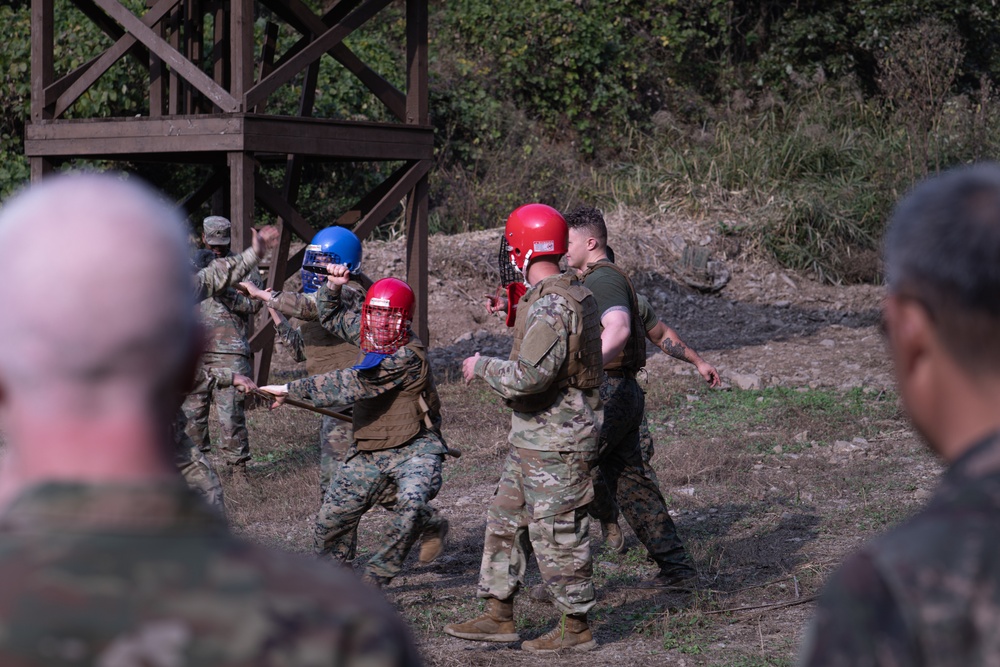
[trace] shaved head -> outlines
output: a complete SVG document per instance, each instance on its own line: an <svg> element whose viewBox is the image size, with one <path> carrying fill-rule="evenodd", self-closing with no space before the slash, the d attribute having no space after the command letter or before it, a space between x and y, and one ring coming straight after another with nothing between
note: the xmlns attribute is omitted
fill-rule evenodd
<svg viewBox="0 0 1000 667"><path fill-rule="evenodd" d="M4 313L0 321L0 389L20 409L63 411L96 417L121 410L148 410L175 390L185 360L191 356L195 325L186 226L176 210L149 188L115 175L77 174L50 178L10 200L0 213L0 284L5 288Z"/></svg>

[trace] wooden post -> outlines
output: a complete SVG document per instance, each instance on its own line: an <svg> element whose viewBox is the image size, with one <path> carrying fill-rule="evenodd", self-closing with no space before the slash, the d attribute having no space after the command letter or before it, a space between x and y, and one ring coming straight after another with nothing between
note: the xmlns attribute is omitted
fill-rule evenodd
<svg viewBox="0 0 1000 667"><path fill-rule="evenodd" d="M53 0L32 0L31 7L31 73L32 77L31 96L31 123L38 123L51 118L51 109L45 106L45 88L54 81L54 52L53 31L54 23ZM50 161L40 157L31 157L29 160L31 181L37 182L50 172L52 167Z"/></svg>
<svg viewBox="0 0 1000 667"><path fill-rule="evenodd" d="M424 343L429 346L428 311L428 176L424 174L410 192L407 199L407 279L416 296L416 307L413 322L413 328ZM406 105L406 124L429 125L428 88L428 23L427 0L406 0L407 76Z"/></svg>
<svg viewBox="0 0 1000 667"><path fill-rule="evenodd" d="M253 84L253 18L254 4L253 0L232 0L230 4L230 58L231 70L230 93L239 103L238 111L247 111L244 96L246 92Z"/></svg>

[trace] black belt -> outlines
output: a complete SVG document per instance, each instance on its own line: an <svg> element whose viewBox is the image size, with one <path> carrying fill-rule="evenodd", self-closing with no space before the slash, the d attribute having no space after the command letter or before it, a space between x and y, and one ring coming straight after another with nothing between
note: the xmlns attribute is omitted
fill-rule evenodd
<svg viewBox="0 0 1000 667"><path fill-rule="evenodd" d="M611 370L604 370L605 374L609 377L616 378L635 378L636 374L635 372L622 369L613 369Z"/></svg>

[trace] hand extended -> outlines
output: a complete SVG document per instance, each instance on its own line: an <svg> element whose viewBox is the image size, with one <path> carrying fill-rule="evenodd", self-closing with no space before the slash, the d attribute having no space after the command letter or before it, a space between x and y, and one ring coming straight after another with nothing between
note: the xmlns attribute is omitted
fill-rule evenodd
<svg viewBox="0 0 1000 667"><path fill-rule="evenodd" d="M270 290L260 289L250 281L243 281L238 284L239 288L252 298L265 302L269 301L274 294Z"/></svg>
<svg viewBox="0 0 1000 667"><path fill-rule="evenodd" d="M697 365L697 369L699 373L708 384L713 388L717 387L721 384L721 380L717 370L711 365L705 362Z"/></svg>
<svg viewBox="0 0 1000 667"><path fill-rule="evenodd" d="M271 249L277 245L280 235L279 230L274 226L269 225L258 230L251 228L251 244L259 258L263 258L267 253Z"/></svg>
<svg viewBox="0 0 1000 667"><path fill-rule="evenodd" d="M276 398L270 407L273 409L278 407L284 403L284 401L288 394L288 384L282 385L267 385L259 388L261 392L269 394Z"/></svg>
<svg viewBox="0 0 1000 667"><path fill-rule="evenodd" d="M350 269L346 265L336 264L327 264L327 282L329 287L341 287L349 282L350 278Z"/></svg>
<svg viewBox="0 0 1000 667"><path fill-rule="evenodd" d="M233 386L242 393L249 393L258 389L258 387L252 379L246 376L238 374L233 374Z"/></svg>
<svg viewBox="0 0 1000 667"><path fill-rule="evenodd" d="M494 294L485 294L484 297L487 300L486 307L487 312L491 314L503 312L503 313L507 312L509 306L508 299L505 297Z"/></svg>
<svg viewBox="0 0 1000 667"><path fill-rule="evenodd" d="M480 357L480 353L477 352L472 356L466 358L463 362L463 376L467 385L475 378L475 367L476 363Z"/></svg>

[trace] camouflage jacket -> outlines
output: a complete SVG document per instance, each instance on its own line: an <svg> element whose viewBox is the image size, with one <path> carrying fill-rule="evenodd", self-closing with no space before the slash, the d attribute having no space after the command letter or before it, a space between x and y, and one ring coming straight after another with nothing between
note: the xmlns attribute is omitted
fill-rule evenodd
<svg viewBox="0 0 1000 667"><path fill-rule="evenodd" d="M199 303L200 318L208 333L205 352L220 354L232 354L249 357L251 353L248 338L253 315L259 312L263 304L256 299L252 299L230 287ZM258 270L252 269L244 278L259 288L263 288L263 280Z"/></svg>
<svg viewBox="0 0 1000 667"><path fill-rule="evenodd" d="M485 380L492 389L505 399L526 396L542 392L553 382L566 357L570 332L582 330L583 323L561 295L552 293L543 296L532 304L525 315L525 334L521 344L522 353L514 360L485 357L480 358L475 365L475 374ZM560 391L554 403L539 412L513 412L509 442L519 448L550 451L596 451L603 411L598 389L583 390L567 386ZM527 358L524 350L547 350L537 358ZM542 284L531 287L525 299ZM545 345L536 344L535 340L545 340Z"/></svg>
<svg viewBox="0 0 1000 667"><path fill-rule="evenodd" d="M975 445L951 465L928 505L911 519L866 546L845 561L826 586L803 645L800 664L808 666L891 666L902 665L953 666L1000 664L1000 494L1000 432Z"/></svg>
<svg viewBox="0 0 1000 667"><path fill-rule="evenodd" d="M198 302L219 293L244 279L258 264L259 258L251 246L240 253L213 261L206 267L197 272L195 279L194 293Z"/></svg>
<svg viewBox="0 0 1000 667"><path fill-rule="evenodd" d="M407 347L401 347L397 352L384 358L377 367L364 371L358 371L350 368L335 370L288 383L289 397L310 402L317 406L345 405L377 397L399 387L410 386L421 381L423 374L423 362L415 352ZM323 287L315 294L320 321L327 330L341 340L360 346L360 312L356 310L347 308L340 298L340 290L333 290ZM434 430L440 431L440 416L435 414L432 418Z"/></svg>
<svg viewBox="0 0 1000 667"><path fill-rule="evenodd" d="M342 340L329 332L318 322L319 316L316 300L316 293L275 292L266 305L288 318L299 320L296 326L286 321L276 326L276 335L279 341L288 348L295 361L307 363L310 374L316 374L338 369L354 364L360 353L359 347ZM341 301L344 308L353 311L360 311L364 298L364 291L349 285L341 291ZM318 353L319 347L346 348L339 352Z"/></svg>
<svg viewBox="0 0 1000 667"><path fill-rule="evenodd" d="M179 481L105 486L53 482L31 488L15 500L0 517L0 665L182 665L186 667L346 665L371 667L414 666L420 662L404 625L380 595L362 586L350 571L243 542L228 532L222 519Z"/></svg>

